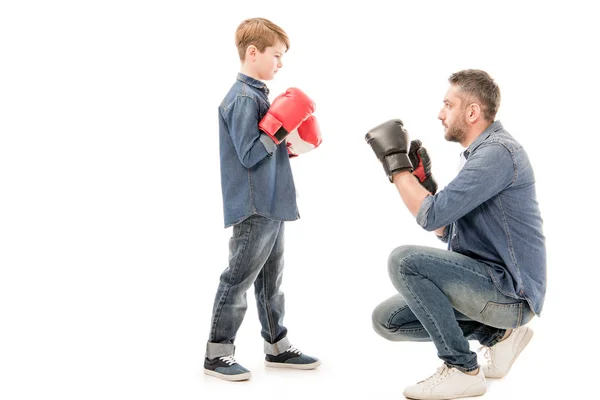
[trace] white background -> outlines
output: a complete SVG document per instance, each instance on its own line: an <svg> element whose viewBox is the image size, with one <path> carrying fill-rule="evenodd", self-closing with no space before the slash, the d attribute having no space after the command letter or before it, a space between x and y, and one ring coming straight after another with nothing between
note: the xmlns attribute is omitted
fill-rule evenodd
<svg viewBox="0 0 600 400"><path fill-rule="evenodd" d="M390 343L376 335L371 327L371 310L395 291L387 276L386 261L391 249L402 244L443 245L414 222L363 137L370 128L391 118L402 118L412 138L420 138L431 153L435 175L442 188L455 176L460 145L446 142L437 117L450 73L466 68L486 69L500 85L503 100L498 117L527 150L535 170L548 250L548 290L544 313L531 323L536 335L506 379L489 383L487 398L538 398L596 391L593 367L597 360L597 232L598 127L599 79L597 14L582 2L485 2L445 1L343 2L225 1L202 5L200 1L58 1L54 2L2 1L0 8L0 399L119 399L308 398L377 396L402 399L402 388L428 376L441 364L431 343ZM236 358L254 373L250 382L228 383L201 374L217 279L227 264L227 242L232 230L223 228L219 165L217 107L240 70L233 34L243 18L265 16L286 29L292 44L277 79L268 83L273 97L290 86L300 87L315 100L324 142L318 150L292 161L302 219L286 226L286 321L293 344L324 361L317 371L273 371L264 368L259 324L252 290L248 294L248 312L237 339Z"/></svg>

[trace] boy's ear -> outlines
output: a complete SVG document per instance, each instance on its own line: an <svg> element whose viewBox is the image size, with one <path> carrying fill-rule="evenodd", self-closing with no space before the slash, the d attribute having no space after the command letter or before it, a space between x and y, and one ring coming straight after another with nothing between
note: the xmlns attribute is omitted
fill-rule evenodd
<svg viewBox="0 0 600 400"><path fill-rule="evenodd" d="M246 58L250 57L250 61L255 61L255 58L258 51L257 47L253 45L249 45L246 50Z"/></svg>

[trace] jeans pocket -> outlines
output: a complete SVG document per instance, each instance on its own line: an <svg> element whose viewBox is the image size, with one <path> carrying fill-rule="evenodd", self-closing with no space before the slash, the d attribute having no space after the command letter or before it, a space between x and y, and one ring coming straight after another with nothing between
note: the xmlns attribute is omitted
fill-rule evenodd
<svg viewBox="0 0 600 400"><path fill-rule="evenodd" d="M520 326L522 322L523 312L523 302L509 303L498 303L489 301L481 312L481 318L483 323L490 326L506 329L509 328L516 328Z"/></svg>
<svg viewBox="0 0 600 400"><path fill-rule="evenodd" d="M239 223L233 226L232 234L232 238L236 238L241 236L243 227L242 224L244 223Z"/></svg>
<svg viewBox="0 0 600 400"><path fill-rule="evenodd" d="M253 222L257 216L255 215L251 215L242 221L234 225L233 224L232 238L238 238L244 235L250 231Z"/></svg>

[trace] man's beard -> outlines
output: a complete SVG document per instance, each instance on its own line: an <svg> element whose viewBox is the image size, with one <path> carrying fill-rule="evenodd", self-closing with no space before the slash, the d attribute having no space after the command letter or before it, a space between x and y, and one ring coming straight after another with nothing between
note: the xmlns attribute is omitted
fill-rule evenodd
<svg viewBox="0 0 600 400"><path fill-rule="evenodd" d="M459 143L465 138L467 125L465 119L460 119L456 121L450 126L449 125L445 135L445 140L452 142L457 142Z"/></svg>

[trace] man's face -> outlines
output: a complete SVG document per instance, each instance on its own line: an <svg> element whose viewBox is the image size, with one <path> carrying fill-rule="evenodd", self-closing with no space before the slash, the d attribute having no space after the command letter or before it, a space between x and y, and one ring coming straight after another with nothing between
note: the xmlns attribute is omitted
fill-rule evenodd
<svg viewBox="0 0 600 400"><path fill-rule="evenodd" d="M282 58L286 51L286 46L282 43L278 41L272 46L266 47L263 53L256 51L256 59L254 67L259 80L269 80L273 79L278 70L282 67Z"/></svg>
<svg viewBox="0 0 600 400"><path fill-rule="evenodd" d="M446 140L460 143L466 135L468 126L467 123L466 106L469 104L464 104L463 97L459 95L459 88L453 85L451 85L444 98L444 104L438 115L444 127L445 137Z"/></svg>

